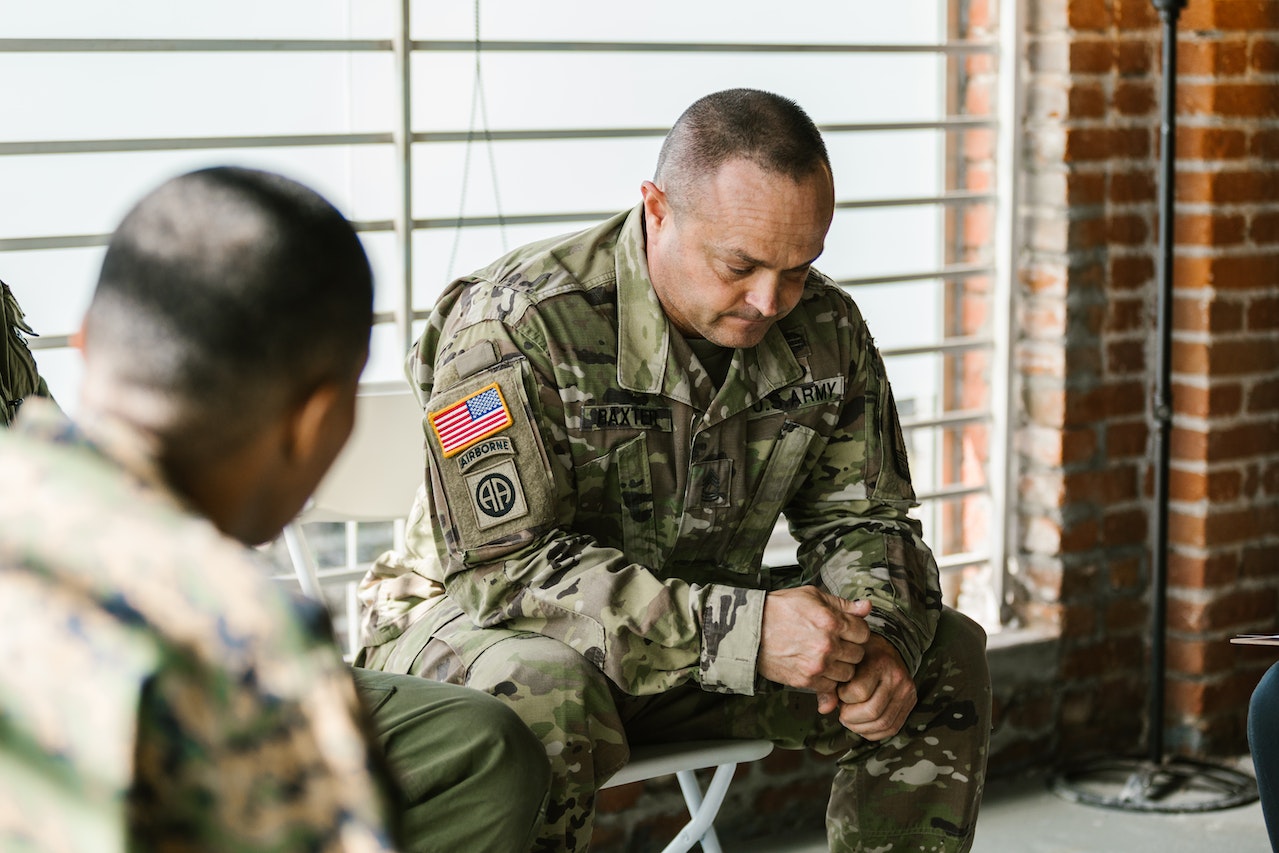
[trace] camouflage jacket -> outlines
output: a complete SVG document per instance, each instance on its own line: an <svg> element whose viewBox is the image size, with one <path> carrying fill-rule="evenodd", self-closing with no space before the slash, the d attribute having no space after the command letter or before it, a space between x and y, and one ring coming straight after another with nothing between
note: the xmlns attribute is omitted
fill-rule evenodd
<svg viewBox="0 0 1279 853"><path fill-rule="evenodd" d="M166 488L144 441L115 424L87 424L83 433L42 401L28 401L12 431L0 431L0 467L7 481L0 493L0 786L0 848L6 851L166 849L237 851L327 850L372 851L388 849L389 802L369 750L354 686L323 622L305 616L247 548L226 538Z"/></svg>
<svg viewBox="0 0 1279 853"><path fill-rule="evenodd" d="M873 602L872 627L894 643L913 672L933 636L941 605L936 564L908 510L915 505L900 427L881 359L855 303L832 281L813 271L798 306L753 348L736 350L724 385L717 389L682 337L668 324L648 277L641 211L637 207L589 230L521 248L446 289L407 362L425 408L428 512L419 516L409 541L428 541L437 528L437 560L410 559L411 570L442 586L476 624L541 632L578 650L633 695L662 691L692 678L707 690L753 694L765 590L807 584ZM762 566L763 550L781 513L800 544L798 567Z"/></svg>
<svg viewBox="0 0 1279 853"><path fill-rule="evenodd" d="M23 335L34 335L33 329L25 322L23 313L8 285L0 280L0 343L0 427L9 425L25 398L32 396L51 397L45 381L38 375L35 361Z"/></svg>

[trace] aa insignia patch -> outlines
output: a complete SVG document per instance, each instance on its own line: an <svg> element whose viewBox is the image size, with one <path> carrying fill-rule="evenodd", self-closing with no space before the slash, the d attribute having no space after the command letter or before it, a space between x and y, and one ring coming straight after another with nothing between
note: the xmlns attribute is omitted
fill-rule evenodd
<svg viewBox="0 0 1279 853"><path fill-rule="evenodd" d="M470 475L465 478L479 528L484 530L505 522L521 518L528 514L528 507L516 466L509 460L498 465Z"/></svg>
<svg viewBox="0 0 1279 853"><path fill-rule="evenodd" d="M511 425L512 419L498 384L493 383L442 409L429 415L428 419L439 442L445 458L451 457Z"/></svg>

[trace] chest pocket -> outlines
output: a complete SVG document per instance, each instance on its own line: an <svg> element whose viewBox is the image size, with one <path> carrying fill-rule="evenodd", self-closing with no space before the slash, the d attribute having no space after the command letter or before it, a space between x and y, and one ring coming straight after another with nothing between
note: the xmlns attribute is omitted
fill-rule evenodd
<svg viewBox="0 0 1279 853"><path fill-rule="evenodd" d="M767 461L725 557L724 564L739 572L758 573L764 549L783 508L794 487L808 450L816 434L813 429L793 422L787 422Z"/></svg>
<svg viewBox="0 0 1279 853"><path fill-rule="evenodd" d="M600 544L620 548L630 561L654 568L659 560L655 521L655 510L646 432L641 432L635 437L615 446L607 455L578 466L575 470L578 485L579 513L574 529L592 534Z"/></svg>

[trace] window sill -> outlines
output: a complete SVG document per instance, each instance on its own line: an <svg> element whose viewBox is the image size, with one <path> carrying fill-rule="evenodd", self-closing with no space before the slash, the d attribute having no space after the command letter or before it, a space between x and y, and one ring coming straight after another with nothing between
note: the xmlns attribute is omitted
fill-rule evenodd
<svg viewBox="0 0 1279 853"><path fill-rule="evenodd" d="M1058 669L1060 638L1058 632L1042 627L1006 628L988 636L987 653L993 684L1011 684L1044 683L1052 681L1056 678Z"/></svg>

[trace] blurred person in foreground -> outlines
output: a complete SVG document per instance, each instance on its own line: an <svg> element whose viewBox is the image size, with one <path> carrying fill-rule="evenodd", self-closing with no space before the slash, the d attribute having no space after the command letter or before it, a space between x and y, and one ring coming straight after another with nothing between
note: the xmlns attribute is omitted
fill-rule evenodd
<svg viewBox="0 0 1279 853"><path fill-rule="evenodd" d="M13 428L0 437L0 656L0 850L165 849L228 851L524 850L540 823L549 771L540 745L510 710L478 691L350 669L342 662L320 607L297 600L273 579L252 546L267 541L298 511L353 429L357 380L367 357L372 303L371 273L359 240L340 213L314 192L279 175L219 167L174 178L141 199L111 238L81 334L85 371L76 421L68 421L50 403L29 396Z"/></svg>
<svg viewBox="0 0 1279 853"><path fill-rule="evenodd" d="M884 365L858 308L845 290L812 267L824 247L836 203L830 163L820 132L797 104L771 93L737 88L708 95L685 110L664 141L653 180L641 182L641 203L586 231L522 247L445 289L407 363L425 411L428 501L416 508L405 560L389 554L366 579L365 666L476 686L503 698L542 738L552 762L551 804L536 850L587 849L597 788L627 762L631 745L711 738L768 738L779 746L841 755L826 813L832 851L964 851L970 847L982 791L990 720L990 686L982 628L942 604L936 563L910 510L915 504L905 446ZM764 566L765 547L783 514L799 544L797 566Z"/></svg>

